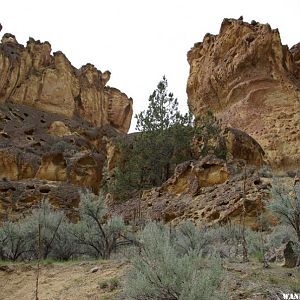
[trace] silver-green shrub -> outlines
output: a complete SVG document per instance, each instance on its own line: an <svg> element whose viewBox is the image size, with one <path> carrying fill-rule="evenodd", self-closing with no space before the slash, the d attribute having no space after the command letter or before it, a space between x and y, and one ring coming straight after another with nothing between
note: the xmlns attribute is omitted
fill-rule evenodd
<svg viewBox="0 0 300 300"><path fill-rule="evenodd" d="M267 207L276 215L279 217L282 223L290 227L295 233L297 237L298 242L300 245L300 184L296 182L292 188L279 183L280 182L274 182L271 191L271 196L272 200L267 203Z"/></svg>
<svg viewBox="0 0 300 300"><path fill-rule="evenodd" d="M117 248L118 240L126 227L121 217L114 217L106 221L106 209L103 197L88 193L82 193L79 208L80 216L81 220L76 224L74 226L73 231L73 235L77 244L81 245L83 248L85 253L89 255L108 259L113 251Z"/></svg>
<svg viewBox="0 0 300 300"><path fill-rule="evenodd" d="M208 254L208 252L212 252L211 241L212 243L212 238L208 231L206 227L202 228L197 228L194 223L190 221L186 221L178 226L174 232L174 244L178 252L183 255L192 252L196 253L197 255L202 254Z"/></svg>
<svg viewBox="0 0 300 300"><path fill-rule="evenodd" d="M23 227L21 222L14 223L7 220L0 229L0 251L1 259L6 260L12 260L14 261L18 259L28 251L28 245L26 237L26 232Z"/></svg>
<svg viewBox="0 0 300 300"><path fill-rule="evenodd" d="M216 299L217 295L216 291L219 286L222 279L222 266L220 260L215 257L205 258L196 246L187 237L188 235L182 233L192 231L195 236L191 224L186 225L178 230L174 229L170 232L169 228L161 224L149 223L142 232L139 239L139 247L137 247L132 263L133 266L129 273L127 278L126 291L127 295L130 299L159 300L197 300ZM184 250L179 246L185 245ZM183 241L179 240L183 237Z"/></svg>
<svg viewBox="0 0 300 300"><path fill-rule="evenodd" d="M47 200L41 202L40 208L33 209L31 214L22 221L28 245L29 249L28 254L28 258L36 258L39 256L44 259L45 259L52 255L53 249L60 226L64 223L66 219L65 214L61 211L56 210L51 206ZM40 240L40 246L39 243L39 238Z"/></svg>

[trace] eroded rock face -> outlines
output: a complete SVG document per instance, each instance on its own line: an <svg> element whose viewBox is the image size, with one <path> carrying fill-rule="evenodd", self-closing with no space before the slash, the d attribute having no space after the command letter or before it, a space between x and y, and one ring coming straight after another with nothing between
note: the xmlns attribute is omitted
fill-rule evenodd
<svg viewBox="0 0 300 300"><path fill-rule="evenodd" d="M26 46L19 44L15 36L11 34L3 34L0 46L0 205L0 223L7 218L16 218L34 208L45 196L54 206L64 209L71 219L76 219L74 208L78 206L80 189L88 189L98 195L102 178L102 171L107 155L106 151L107 145L111 138L127 133L130 126L132 114L132 99L117 89L106 86L111 76L109 71L102 72L90 63L76 69L62 52L51 53L51 45L47 42L42 43L30 38Z"/></svg>
<svg viewBox="0 0 300 300"><path fill-rule="evenodd" d="M79 202L79 193L81 189L88 189L97 194L100 188L102 177L102 170L107 156L106 147L111 138L121 135L119 131L109 125L102 127L91 127L91 124L79 118L73 118L69 119L61 115L42 111L26 105L19 105L12 102L0 103L0 223L7 218L17 218L33 209L45 196L54 206L64 209L71 219L77 219L75 209Z"/></svg>
<svg viewBox="0 0 300 300"><path fill-rule="evenodd" d="M39 180L37 179L23 179L25 180L11 181L6 181L0 180L0 191L1 195L0 208L0 224L4 221L17 219L29 213L33 209L38 207L42 199L48 199L49 201L54 207L62 209L72 221L78 220L78 215L73 209L78 206L80 197L78 187L70 183L64 182Z"/></svg>
<svg viewBox="0 0 300 300"><path fill-rule="evenodd" d="M263 166L266 162L265 161L265 153L264 151L258 142L246 133L240 130L233 128L225 128L223 134L225 141L227 151L233 159L242 159L247 163L259 167Z"/></svg>
<svg viewBox="0 0 300 300"><path fill-rule="evenodd" d="M88 64L82 67L78 70L72 65L64 54L60 52L56 52L51 56L51 45L47 42L42 43L30 38L25 47L19 44L14 36L10 34L5 34L2 39L0 46L0 104L8 100L14 103L29 105L36 108L47 112L60 114L69 118L76 116L88 121L94 126L99 126L110 125L116 128L122 132L127 132L130 126L132 114L132 99L127 97L125 94L116 89L106 86L110 76L109 70L103 73L95 68L92 64Z"/></svg>
<svg viewBox="0 0 300 300"><path fill-rule="evenodd" d="M277 29L273 30L268 24L262 24L255 22L247 23L240 20L224 19L218 35L206 34L202 42L196 44L188 53L188 61L190 65L190 73L187 85L188 101L192 112L197 116L204 114L208 110L213 111L225 126L243 130L260 143L266 153L269 161L273 167L282 168L295 168L300 161L300 117L300 67L299 62L300 56L299 43L290 49L281 44L280 36Z"/></svg>
<svg viewBox="0 0 300 300"><path fill-rule="evenodd" d="M185 220L190 220L198 225L221 223L230 221L240 223L243 210L245 211L245 224L255 229L260 228L258 216L264 211L263 204L263 200L268 199L268 191L270 185L262 180L258 174L255 167L248 165L245 170L245 162L240 160L227 161L211 156L207 156L201 160L185 162L177 166L175 174L160 187L145 191L140 201L136 199L115 207L116 212L122 214L126 220L136 219L140 208L143 219L151 219L168 222L175 224L179 223Z"/></svg>

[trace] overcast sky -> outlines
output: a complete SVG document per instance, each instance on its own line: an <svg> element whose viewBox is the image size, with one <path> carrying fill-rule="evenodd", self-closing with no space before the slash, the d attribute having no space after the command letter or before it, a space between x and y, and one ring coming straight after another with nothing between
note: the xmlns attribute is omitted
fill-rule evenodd
<svg viewBox="0 0 300 300"><path fill-rule="evenodd" d="M197 42L202 41L204 35L208 32L214 34L218 33L223 18L229 17L237 18L243 14L245 21L249 22L253 19L262 23L269 23L272 28L279 28L283 44L293 45L300 41L300 0L253 0L249 1L195 0L153 0L149 1L137 0L78 0L69 1L59 0L46 1L28 0L24 1L2 0L0 8L0 21L3 27L2 34L8 32L14 34L20 43L26 43L29 36L42 41L50 41L53 51L61 50L77 68L89 62L93 64L102 71L110 70L112 74L108 85L118 88L134 99L134 114L146 108L149 95L155 88L161 78L165 74L169 83L169 90L178 98L181 110L186 110L187 95L185 91L189 68L186 57L187 51ZM134 130L135 124L134 119L130 131Z"/></svg>

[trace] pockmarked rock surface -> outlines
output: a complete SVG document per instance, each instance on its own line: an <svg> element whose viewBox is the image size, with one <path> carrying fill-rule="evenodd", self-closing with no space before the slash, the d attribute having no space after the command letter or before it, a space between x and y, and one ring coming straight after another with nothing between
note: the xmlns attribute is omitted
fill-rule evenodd
<svg viewBox="0 0 300 300"><path fill-rule="evenodd" d="M26 46L20 45L12 34L4 34L0 46L0 223L8 218L15 219L27 213L44 199L48 199L53 206L63 209L72 220L77 218L74 208L78 207L80 190L87 189L98 194L101 186L102 172L107 156L107 144L111 138L126 134L130 125L132 114L132 99L128 97L117 89L106 85L110 77L110 71L102 72L89 63L79 69L74 68L62 52L51 53L51 45L47 42L42 43L30 38Z"/></svg>
<svg viewBox="0 0 300 300"><path fill-rule="evenodd" d="M98 195L101 184L103 167L107 156L107 144L112 138L121 135L119 131L109 125L98 127L91 127L90 123L79 118L68 119L61 115L42 111L29 106L12 103L8 101L0 105L0 221L5 220L7 216L17 217L37 206L43 198L47 199L56 207L64 209L71 218L75 218L74 211L79 202L79 191L87 188Z"/></svg>
<svg viewBox="0 0 300 300"><path fill-rule="evenodd" d="M139 211L141 211L143 220L151 219L168 222L175 224L179 223L185 220L190 220L198 225L224 223L229 221L237 223L241 223L241 217L244 213L245 219L245 224L250 227L258 229L260 225L258 216L265 213L263 202L268 199L270 184L268 179L261 178L255 166L245 165L245 160L232 160L226 161L212 156L208 156L200 160L192 161L188 161L178 165L173 176L160 187L145 191L140 200L130 201L112 208L116 212L123 215L126 221L140 218ZM267 213L266 217L273 221Z"/></svg>
<svg viewBox="0 0 300 300"><path fill-rule="evenodd" d="M229 19L224 19L218 35L206 34L202 42L196 43L188 53L188 61L190 65L190 72L187 84L188 103L195 116L199 116L209 111L213 111L224 126L239 129L246 132L260 144L266 153L267 159L274 168L283 169L296 169L300 161L300 48L299 43L290 49L281 43L279 31L271 28L269 24L261 24L252 20L251 24L241 20Z"/></svg>

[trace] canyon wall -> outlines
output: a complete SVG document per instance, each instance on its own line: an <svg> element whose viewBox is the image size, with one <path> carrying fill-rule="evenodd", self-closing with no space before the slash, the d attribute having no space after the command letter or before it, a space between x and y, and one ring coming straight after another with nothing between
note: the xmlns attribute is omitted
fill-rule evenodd
<svg viewBox="0 0 300 300"><path fill-rule="evenodd" d="M276 169L295 169L300 161L300 68L300 44L296 45L290 49L281 43L279 31L271 29L270 24L261 24L257 22L246 23L240 18L239 20L231 19L224 19L218 35L206 34L202 42L196 43L188 53L188 61L190 65L190 72L187 85L188 103L195 116L200 116L209 111L213 111L224 126L236 128L245 131L258 142L266 153L267 161Z"/></svg>
<svg viewBox="0 0 300 300"><path fill-rule="evenodd" d="M25 104L46 112L61 114L68 118L77 116L90 122L93 126L98 127L103 126L108 124L121 131L126 133L129 129L132 115L132 99L127 97L125 94L116 89L106 85L110 77L110 71L102 72L98 70L91 64L87 64L78 69L76 69L62 52L56 52L51 55L51 45L47 42L34 41L31 37L25 47L17 42L16 38L10 34L4 34L0 46L0 68L1 72L0 81L0 104L8 100L17 104Z"/></svg>

